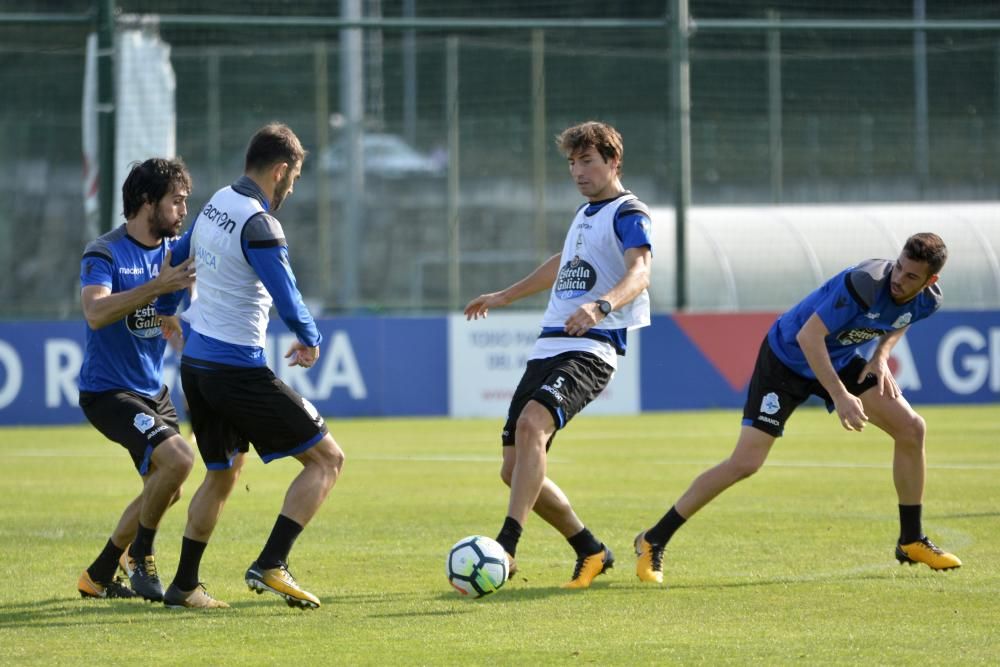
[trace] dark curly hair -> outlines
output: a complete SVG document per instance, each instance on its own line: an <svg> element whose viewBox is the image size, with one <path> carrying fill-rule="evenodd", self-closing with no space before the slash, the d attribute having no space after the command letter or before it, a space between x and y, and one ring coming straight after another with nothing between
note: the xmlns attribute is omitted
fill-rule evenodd
<svg viewBox="0 0 1000 667"><path fill-rule="evenodd" d="M192 180L185 164L180 157L171 159L151 158L141 162L133 162L130 166L130 172L122 187L123 213L126 220L135 216L144 203L156 204L171 191L172 185L179 191L183 190L190 194L192 186Z"/></svg>

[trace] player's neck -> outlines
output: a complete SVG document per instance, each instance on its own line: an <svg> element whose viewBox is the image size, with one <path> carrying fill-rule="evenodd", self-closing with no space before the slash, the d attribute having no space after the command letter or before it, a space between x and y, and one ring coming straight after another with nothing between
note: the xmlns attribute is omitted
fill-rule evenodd
<svg viewBox="0 0 1000 667"><path fill-rule="evenodd" d="M150 222L141 215L138 215L126 221L126 230L128 235L144 246L153 247L160 244L161 239L154 236L150 230Z"/></svg>

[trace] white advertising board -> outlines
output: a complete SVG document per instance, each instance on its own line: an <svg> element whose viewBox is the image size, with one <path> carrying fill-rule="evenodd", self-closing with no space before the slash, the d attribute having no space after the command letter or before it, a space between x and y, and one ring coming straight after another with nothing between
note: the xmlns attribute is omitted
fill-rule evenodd
<svg viewBox="0 0 1000 667"><path fill-rule="evenodd" d="M498 314L494 312L486 319L467 321L463 315L449 316L449 414L454 417L505 417L513 393L524 371L529 353L540 330L540 313L524 313ZM618 368L612 381L602 394L582 412L587 415L638 414L640 406L639 345L640 330L630 332L628 338L628 355L618 358Z"/></svg>

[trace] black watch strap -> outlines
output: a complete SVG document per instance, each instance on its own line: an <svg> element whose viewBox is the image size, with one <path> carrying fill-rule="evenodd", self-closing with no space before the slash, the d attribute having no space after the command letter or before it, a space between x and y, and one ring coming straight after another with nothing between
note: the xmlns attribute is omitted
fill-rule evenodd
<svg viewBox="0 0 1000 667"><path fill-rule="evenodd" d="M599 308L602 314L606 316L612 312L612 306L607 300L599 299L594 302L599 306Z"/></svg>

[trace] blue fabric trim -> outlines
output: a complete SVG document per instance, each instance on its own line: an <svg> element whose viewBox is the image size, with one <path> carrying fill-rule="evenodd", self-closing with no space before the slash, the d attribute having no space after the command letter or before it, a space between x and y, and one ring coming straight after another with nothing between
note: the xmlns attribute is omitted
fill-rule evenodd
<svg viewBox="0 0 1000 667"><path fill-rule="evenodd" d="M265 464L277 459L295 455L304 452L319 442L326 435L326 431L324 431L319 433L308 441L289 451L269 454L261 457L262 460Z"/></svg>
<svg viewBox="0 0 1000 667"><path fill-rule="evenodd" d="M139 475L144 476L149 472L149 468L151 463L151 458L153 451L153 445L147 445L142 462L139 469Z"/></svg>

